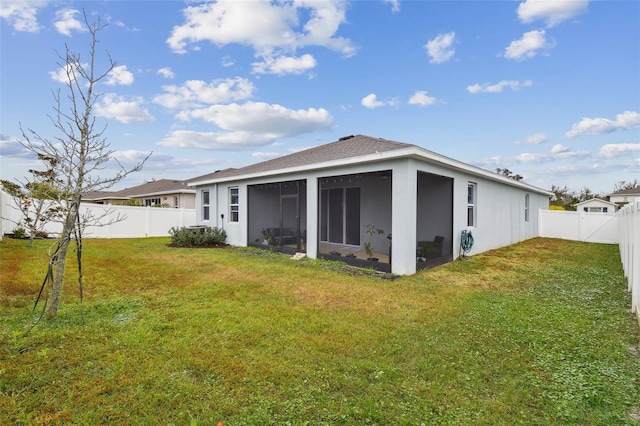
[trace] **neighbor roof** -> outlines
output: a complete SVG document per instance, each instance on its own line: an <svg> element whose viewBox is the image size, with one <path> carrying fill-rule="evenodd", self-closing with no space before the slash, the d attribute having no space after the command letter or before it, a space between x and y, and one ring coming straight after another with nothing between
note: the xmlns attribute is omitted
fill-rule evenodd
<svg viewBox="0 0 640 426"><path fill-rule="evenodd" d="M87 194L84 198L88 200L119 199L124 199L165 194L184 193L195 193L194 189L188 187L186 181L165 179L161 179L148 182L134 187L128 188L118 191L98 191Z"/></svg>
<svg viewBox="0 0 640 426"><path fill-rule="evenodd" d="M633 195L640 194L640 187L635 187L637 188L625 189L616 191L608 195L611 195L609 196L624 195Z"/></svg>

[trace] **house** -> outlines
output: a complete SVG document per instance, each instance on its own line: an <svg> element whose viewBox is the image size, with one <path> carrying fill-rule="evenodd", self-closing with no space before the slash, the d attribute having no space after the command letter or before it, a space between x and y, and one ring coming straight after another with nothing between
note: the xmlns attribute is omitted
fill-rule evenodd
<svg viewBox="0 0 640 426"><path fill-rule="evenodd" d="M594 198L578 203L575 206L577 211L592 212L605 213L614 214L617 210L618 206L614 203L597 198Z"/></svg>
<svg viewBox="0 0 640 426"><path fill-rule="evenodd" d="M146 206L163 206L173 208L182 208L191 209L195 208L195 190L187 186L186 181L165 179L161 179L144 183L144 184L118 191L98 191L92 192L83 197L84 202L100 204L119 205L125 204L131 200L137 200Z"/></svg>
<svg viewBox="0 0 640 426"><path fill-rule="evenodd" d="M637 198L640 198L640 187L635 187L635 188L620 190L616 191L609 195L610 202L614 203L619 207L621 207Z"/></svg>
<svg viewBox="0 0 640 426"><path fill-rule="evenodd" d="M446 157L414 145L361 135L343 137L338 141L241 168L224 170L191 179L187 183L196 189L196 216L198 224L225 228L228 243L235 245L268 245L288 253L303 252L311 258L339 259L355 265L369 266L399 274L412 274L422 267L450 261L461 254L462 231L471 231L474 241L470 255L538 236L538 209L548 209L550 192ZM371 248L372 256L364 249Z"/></svg>

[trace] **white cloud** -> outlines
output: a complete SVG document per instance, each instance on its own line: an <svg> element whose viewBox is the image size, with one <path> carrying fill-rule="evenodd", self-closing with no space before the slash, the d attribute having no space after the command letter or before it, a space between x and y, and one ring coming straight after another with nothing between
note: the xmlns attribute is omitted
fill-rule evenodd
<svg viewBox="0 0 640 426"><path fill-rule="evenodd" d="M516 91L524 87L529 87L533 85L533 83L530 79L523 82L512 80L503 80L498 83L494 84L488 83L482 85L478 84L471 85L467 87L467 91L472 94L487 93L501 93L505 87L511 88L512 90Z"/></svg>
<svg viewBox="0 0 640 426"><path fill-rule="evenodd" d="M278 75L293 74L301 74L315 67L317 62L313 56L309 54L305 54L299 57L281 56L277 58L270 57L264 57L262 62L257 62L252 64L254 73L263 74L274 74Z"/></svg>
<svg viewBox="0 0 640 426"><path fill-rule="evenodd" d="M172 132L166 137L157 143L162 146L197 149L212 150L230 150L243 149L268 145L275 140L268 135L261 135L245 132L200 132L188 130L178 130Z"/></svg>
<svg viewBox="0 0 640 426"><path fill-rule="evenodd" d="M553 154L557 154L564 153L569 151L569 148L561 144L557 144L552 147L551 152Z"/></svg>
<svg viewBox="0 0 640 426"><path fill-rule="evenodd" d="M583 135L597 135L605 133L609 133L621 129L629 129L637 127L640 127L640 113L633 111L625 111L622 113L616 115L616 119L614 120L603 118L583 118L580 122L573 125L571 130L564 135L568 139Z"/></svg>
<svg viewBox="0 0 640 426"><path fill-rule="evenodd" d="M152 100L156 103L171 109L179 108L200 107L204 105L223 103L248 99L253 96L254 86L249 80L239 77L234 78L218 79L208 83L201 80L188 80L182 86L170 85L161 87L166 93L157 96Z"/></svg>
<svg viewBox="0 0 640 426"><path fill-rule="evenodd" d="M455 50L451 47L455 40L455 32L450 32L445 34L441 34L431 40L424 46L430 59L429 63L439 64L447 61L451 59L455 53Z"/></svg>
<svg viewBox="0 0 640 426"><path fill-rule="evenodd" d="M224 56L221 62L223 67L229 67L235 65L235 62L232 57L228 56Z"/></svg>
<svg viewBox="0 0 640 426"><path fill-rule="evenodd" d="M371 93L363 98L360 103L367 108L372 109L395 104L394 103L394 101L380 101L377 99L377 95L373 93Z"/></svg>
<svg viewBox="0 0 640 426"><path fill-rule="evenodd" d="M253 47L258 55L271 54L276 50L292 52L299 48L310 46L322 46L340 52L348 57L355 53L355 49L350 40L335 35L342 23L346 21L345 10L347 3L343 0L321 1L272 2L265 0L247 2L241 1L221 1L186 7L183 11L185 23L174 27L167 43L174 52L185 53L190 45L205 41L218 45L236 43ZM309 19L305 22L300 22L303 16Z"/></svg>
<svg viewBox="0 0 640 426"><path fill-rule="evenodd" d="M53 80L64 84L68 84L75 81L75 69L79 67L79 66L86 67L89 65L87 64L77 64L79 63L70 64L68 63L63 67L56 71L50 71L49 74Z"/></svg>
<svg viewBox="0 0 640 426"><path fill-rule="evenodd" d="M36 15L37 15L39 9L45 7L49 1L45 0L4 0L0 2L0 18L5 19L14 30L20 32L38 32L40 28Z"/></svg>
<svg viewBox="0 0 640 426"><path fill-rule="evenodd" d="M121 150L113 152L112 157L118 160L122 164L136 164L144 160L151 152L147 151L131 150Z"/></svg>
<svg viewBox="0 0 640 426"><path fill-rule="evenodd" d="M361 101L361 104L366 107L372 109L384 106L385 105L384 103L377 100L377 96L373 93L371 93L363 98Z"/></svg>
<svg viewBox="0 0 640 426"><path fill-rule="evenodd" d="M169 67L164 67L159 69L158 68L157 74L167 79L172 79L174 78L174 74L171 68Z"/></svg>
<svg viewBox="0 0 640 426"><path fill-rule="evenodd" d="M143 100L138 98L131 101L127 101L115 94L109 93L100 98L101 102L95 104L94 108L96 116L112 119L119 121L126 124L134 122L155 122L155 118L145 109L141 105Z"/></svg>
<svg viewBox="0 0 640 426"><path fill-rule="evenodd" d="M505 48L504 58L520 61L535 57L540 50L547 50L553 48L553 43L546 41L546 34L545 30L535 30L524 33L521 39L512 41L509 46Z"/></svg>
<svg viewBox="0 0 640 426"><path fill-rule="evenodd" d="M436 98L428 95L426 91L418 91L413 94L409 100L409 104L423 106L429 106L434 104L438 101Z"/></svg>
<svg viewBox="0 0 640 426"><path fill-rule="evenodd" d="M527 144L531 144L535 145L540 144L547 142L549 138L547 134L543 132L540 132L527 136L524 141L517 141L514 143L519 144L523 143Z"/></svg>
<svg viewBox="0 0 640 426"><path fill-rule="evenodd" d="M3 134L0 134L0 157L24 158L35 157L32 151L28 150L21 144L17 138L13 137L8 137Z"/></svg>
<svg viewBox="0 0 640 426"><path fill-rule="evenodd" d="M108 73L106 84L111 86L118 85L130 85L134 82L134 77L132 73L128 71L126 65L119 65L121 66L116 66Z"/></svg>
<svg viewBox="0 0 640 426"><path fill-rule="evenodd" d="M549 152L535 153L526 152L511 157L501 156L494 156L484 160L476 162L478 166L493 170L498 167L502 168L506 165L510 168L517 169L517 164L528 164L533 163L538 164L566 160L577 160L590 157L590 153L586 151L572 151L567 147L557 144Z"/></svg>
<svg viewBox="0 0 640 426"><path fill-rule="evenodd" d="M257 158L261 160L266 160L278 157L282 154L280 154L276 152L263 152L257 151L259 152L253 152L251 155L252 157Z"/></svg>
<svg viewBox="0 0 640 426"><path fill-rule="evenodd" d="M54 25L56 29L59 33L70 37L73 30L77 31L82 32L86 31L86 29L81 21L75 18L80 12L74 9L61 9L56 12Z"/></svg>
<svg viewBox="0 0 640 426"><path fill-rule="evenodd" d="M631 155L636 152L640 152L640 143L623 143L621 144L607 144L602 146L598 154L599 157L610 158L614 157Z"/></svg>
<svg viewBox="0 0 640 426"><path fill-rule="evenodd" d="M525 23L530 23L537 20L542 20L546 22L547 26L552 27L577 15L585 11L590 0L526 0L518 5L517 13L520 20Z"/></svg>
<svg viewBox="0 0 640 426"><path fill-rule="evenodd" d="M262 135L267 139L275 139L281 137L288 137L321 130L327 130L332 125L333 119L327 110L312 108L296 110L292 110L276 104L270 104L259 102L247 102L243 104L215 105L205 108L186 111L179 115L179 119L200 119L213 124L226 131L250 133L256 135Z"/></svg>
<svg viewBox="0 0 640 426"><path fill-rule="evenodd" d="M400 11L400 0L383 0L383 2L391 5L392 11L394 13L396 13Z"/></svg>

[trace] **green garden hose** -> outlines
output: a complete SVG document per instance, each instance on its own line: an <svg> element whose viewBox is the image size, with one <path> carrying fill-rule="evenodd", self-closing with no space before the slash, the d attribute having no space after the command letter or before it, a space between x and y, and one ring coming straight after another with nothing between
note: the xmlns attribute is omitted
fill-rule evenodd
<svg viewBox="0 0 640 426"><path fill-rule="evenodd" d="M463 230L461 236L461 241L460 245L461 251L465 255L470 252L473 246L474 242L474 240L471 232L466 230Z"/></svg>

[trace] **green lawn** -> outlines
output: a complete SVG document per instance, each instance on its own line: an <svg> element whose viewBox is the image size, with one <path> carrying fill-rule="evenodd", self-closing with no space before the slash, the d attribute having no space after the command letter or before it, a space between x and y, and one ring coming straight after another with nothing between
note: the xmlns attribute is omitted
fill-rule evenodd
<svg viewBox="0 0 640 426"><path fill-rule="evenodd" d="M0 244L0 424L90 424L261 425L376 424L382 425L481 424L635 424L640 417L640 385L639 326L629 311L630 301L616 246L536 239L394 280L352 273L334 263L306 260L296 262L283 255L247 249L180 249L167 247L168 239L85 240L84 258L85 301L80 306L72 262L64 303L56 320L44 322L25 335L40 313L31 309L47 266L50 241L29 242L5 239Z"/></svg>

